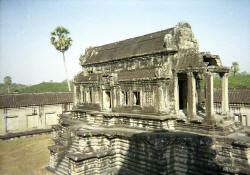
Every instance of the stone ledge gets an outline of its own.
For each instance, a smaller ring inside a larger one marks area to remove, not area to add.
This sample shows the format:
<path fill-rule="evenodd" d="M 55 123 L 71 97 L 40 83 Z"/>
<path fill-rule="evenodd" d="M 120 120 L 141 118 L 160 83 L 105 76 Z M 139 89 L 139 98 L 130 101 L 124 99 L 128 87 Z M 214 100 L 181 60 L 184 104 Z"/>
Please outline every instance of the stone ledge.
<path fill-rule="evenodd" d="M 150 114 L 138 113 L 132 113 L 114 112 L 96 111 L 90 110 L 78 109 L 74 109 L 73 112 L 81 112 L 86 114 L 95 115 L 102 115 L 106 117 L 123 117 L 132 118 L 147 119 L 158 120 L 162 121 L 172 119 L 176 119 L 179 117 L 167 114 L 154 113 Z M 69 114 L 65 115 L 62 116 L 68 117 L 70 116 Z M 72 116 L 74 115 L 70 115 Z"/>
<path fill-rule="evenodd" d="M 68 153 L 68 157 L 72 160 L 76 162 L 81 161 L 88 160 L 86 159 L 100 158 L 108 156 L 112 156 L 116 154 L 114 153 L 110 150 L 108 151 L 103 152 L 99 152 L 83 153 Z"/>
<path fill-rule="evenodd" d="M 0 138 L 0 140 L 3 139 L 1 140 L 5 140 L 18 137 L 19 138 L 25 136 L 30 136 L 39 134 L 48 133 L 52 132 L 52 129 L 38 129 L 36 130 L 29 131 L 14 133 L 9 133 L 5 135 L 1 135 Z"/>

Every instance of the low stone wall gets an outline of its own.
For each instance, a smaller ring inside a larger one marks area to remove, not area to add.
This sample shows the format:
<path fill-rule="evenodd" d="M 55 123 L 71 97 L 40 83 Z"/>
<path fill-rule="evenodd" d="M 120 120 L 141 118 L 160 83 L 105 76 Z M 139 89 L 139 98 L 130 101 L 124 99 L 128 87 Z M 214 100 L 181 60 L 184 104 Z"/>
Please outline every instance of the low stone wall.
<path fill-rule="evenodd" d="M 52 124 L 53 125 L 58 124 L 58 115 L 63 113 L 63 104 L 55 104 L 53 105 L 29 106 L 25 107 L 7 108 L 1 108 L 0 111 L 0 135 L 7 135 L 13 133 L 22 133 L 37 130 L 47 129 L 51 129 Z"/>
<path fill-rule="evenodd" d="M 4 135 L 0 135 L 0 140 L 3 139 L 1 140 L 6 140 L 14 138 L 18 138 L 23 137 L 36 135 L 43 134 L 51 133 L 52 131 L 52 129 L 36 129 L 38 130 L 27 131 L 25 132 L 11 133 Z"/>
<path fill-rule="evenodd" d="M 51 154 L 50 165 L 50 169 L 57 173 L 64 174 L 78 175 L 83 174 L 93 174 L 97 175 L 112 174 L 149 175 L 178 174 L 190 174 L 194 175 L 207 174 L 250 174 L 250 168 L 248 160 L 250 156 L 250 148 L 249 141 L 240 138 L 212 136 L 206 136 L 182 132 L 155 131 L 151 132 L 139 132 L 131 129 L 123 130 L 125 129 L 86 130 L 80 131 L 78 130 L 72 131 L 62 127 L 59 135 L 55 134 L 55 140 L 60 141 L 55 145 L 50 148 Z"/>

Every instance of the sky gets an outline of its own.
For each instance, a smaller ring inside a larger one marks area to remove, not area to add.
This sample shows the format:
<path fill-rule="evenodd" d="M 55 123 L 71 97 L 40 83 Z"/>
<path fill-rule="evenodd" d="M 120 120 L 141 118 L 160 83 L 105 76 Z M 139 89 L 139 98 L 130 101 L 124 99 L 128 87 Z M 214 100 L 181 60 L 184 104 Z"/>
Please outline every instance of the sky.
<path fill-rule="evenodd" d="M 94 0 L 0 0 L 0 83 L 5 76 L 11 76 L 13 83 L 20 83 L 29 85 L 51 80 L 57 82 L 65 80 L 65 76 L 62 55 L 50 42 L 50 33 L 59 25 L 63 26 L 70 31 L 70 36 L 73 41 L 72 45 L 65 54 L 70 80 L 82 69 L 79 63 L 79 56 L 84 53 L 86 47 L 93 46 L 97 46 L 162 30 L 173 27 L 180 21 L 186 21 L 191 25 L 195 38 L 198 40 L 200 51 L 209 51 L 213 54 L 220 55 L 223 65 L 230 67 L 234 61 L 239 62 L 240 68 L 240 72 L 245 71 L 250 72 L 250 0 L 160 0 Z"/>

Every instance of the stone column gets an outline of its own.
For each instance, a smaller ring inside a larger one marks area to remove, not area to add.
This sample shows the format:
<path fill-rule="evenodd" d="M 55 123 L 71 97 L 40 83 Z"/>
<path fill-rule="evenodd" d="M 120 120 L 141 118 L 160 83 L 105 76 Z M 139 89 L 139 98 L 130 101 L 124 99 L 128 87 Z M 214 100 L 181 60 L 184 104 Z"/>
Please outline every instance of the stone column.
<path fill-rule="evenodd" d="M 112 91 L 113 95 L 111 95 L 112 107 L 112 108 L 116 108 L 117 106 L 117 88 L 115 87 L 114 86 Z"/>
<path fill-rule="evenodd" d="M 201 108 L 201 89 L 200 84 L 201 86 L 201 81 L 199 78 L 197 81 L 197 102 L 196 103 L 199 108 Z"/>
<path fill-rule="evenodd" d="M 80 103 L 84 103 L 84 90 L 82 85 L 80 85 Z"/>
<path fill-rule="evenodd" d="M 221 97 L 222 97 L 221 101 L 221 105 L 222 113 L 223 115 L 227 115 L 229 111 L 229 107 L 228 94 L 228 73 L 224 73 L 222 76 L 221 81 L 221 86 L 222 92 Z"/>
<path fill-rule="evenodd" d="M 210 121 L 215 121 L 214 111 L 214 107 L 213 92 L 213 74 L 211 73 L 207 73 L 206 78 L 206 84 L 205 82 L 206 86 L 206 119 Z"/>
<path fill-rule="evenodd" d="M 100 86 L 99 91 L 99 101 L 101 109 L 102 110 L 104 110 L 103 99 L 104 98 L 103 95 L 103 88 L 104 87 Z"/>
<path fill-rule="evenodd" d="M 3 108 L 1 109 L 0 110 L 0 127 L 1 131 L 0 129 L 0 135 L 2 135 L 6 134 L 6 128 L 7 130 L 6 126 L 7 122 L 6 124 L 7 120 L 6 122 L 7 110 L 7 108 Z"/>
<path fill-rule="evenodd" d="M 188 107 L 187 110 L 189 119 L 195 119 L 196 117 L 196 85 L 195 78 L 193 72 L 189 72 L 187 75 L 188 79 L 188 95 L 187 93 L 188 97 L 187 102 Z"/>
<path fill-rule="evenodd" d="M 73 102 L 75 107 L 77 104 L 77 97 L 76 90 L 77 92 L 76 88 L 77 90 L 75 83 L 73 86 L 74 91 L 73 94 Z"/>
<path fill-rule="evenodd" d="M 174 98 L 175 104 L 174 105 L 175 113 L 178 113 L 179 109 L 179 92 L 178 81 L 178 77 L 176 74 L 174 77 Z"/>
<path fill-rule="evenodd" d="M 160 83 L 158 86 L 158 91 L 157 89 L 158 93 L 157 92 L 158 96 L 158 101 L 159 99 L 158 104 L 158 111 L 161 112 L 162 112 L 164 108 L 163 103 L 164 105 L 164 99 L 162 86 Z"/>
<path fill-rule="evenodd" d="M 99 93 L 99 89 L 100 88 L 96 87 L 95 96 L 95 101 L 96 103 L 100 103 L 100 99 L 99 101 L 100 97 Z"/>

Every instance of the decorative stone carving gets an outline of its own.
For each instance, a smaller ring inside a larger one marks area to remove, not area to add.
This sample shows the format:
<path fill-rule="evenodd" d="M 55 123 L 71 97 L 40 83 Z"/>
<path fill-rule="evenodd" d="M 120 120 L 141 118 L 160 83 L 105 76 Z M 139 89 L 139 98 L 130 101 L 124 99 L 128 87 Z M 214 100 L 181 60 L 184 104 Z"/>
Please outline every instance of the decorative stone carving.
<path fill-rule="evenodd" d="M 91 46 L 85 49 L 85 54 L 80 56 L 80 64 L 82 65 L 86 62 L 86 58 L 93 56 L 94 54 L 97 55 L 98 53 L 97 49 L 95 47 L 91 47 Z"/>
<path fill-rule="evenodd" d="M 164 46 L 168 51 L 172 51 L 177 50 L 176 44 L 175 40 L 171 34 L 166 34 L 164 38 Z"/>
<path fill-rule="evenodd" d="M 177 41 L 178 49 L 188 49 L 192 48 L 198 51 L 199 50 L 198 45 L 198 43 L 196 39 L 195 39 L 193 34 L 191 28 L 190 24 L 189 24 L 185 22 L 180 22 L 175 26 L 174 31 L 174 33 L 176 41 Z"/>

